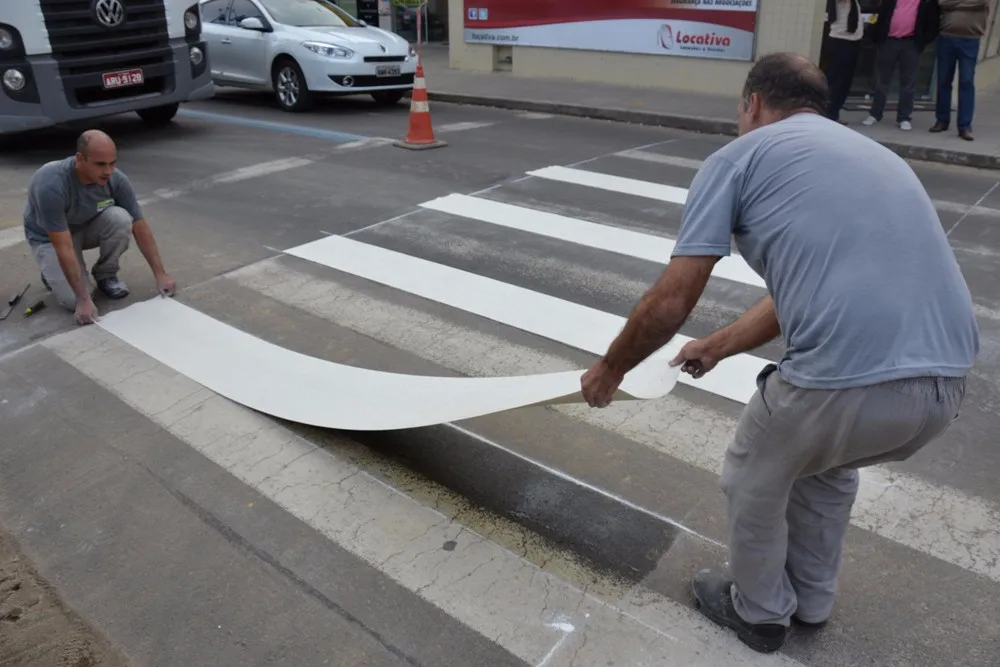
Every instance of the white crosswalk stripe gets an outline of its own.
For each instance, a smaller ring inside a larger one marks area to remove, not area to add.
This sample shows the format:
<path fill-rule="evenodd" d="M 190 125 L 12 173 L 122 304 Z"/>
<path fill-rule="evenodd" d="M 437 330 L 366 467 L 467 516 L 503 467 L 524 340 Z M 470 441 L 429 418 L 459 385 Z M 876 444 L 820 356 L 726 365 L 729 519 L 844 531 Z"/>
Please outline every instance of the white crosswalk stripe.
<path fill-rule="evenodd" d="M 624 284 L 667 263 L 674 245 L 669 228 L 648 232 L 656 217 L 608 225 L 560 201 L 544 206 L 547 184 L 603 193 L 642 201 L 636 207 L 685 204 L 687 188 L 605 173 L 591 164 L 587 170 L 555 166 L 526 172 L 531 177 L 476 197 L 456 193 L 422 202 L 415 213 L 360 232 L 352 238 L 330 235 L 283 251 L 283 255 L 239 269 L 220 279 L 465 375 L 483 376 L 571 370 L 580 366 L 569 359 L 570 350 L 600 355 L 620 329 L 635 296 L 593 286 L 554 285 L 543 270 L 551 252 L 579 261 L 582 274 L 620 276 Z M 786 656 L 757 656 L 680 603 L 635 587 L 604 598 L 580 589 L 378 480 L 341 458 L 292 435 L 269 420 L 232 405 L 97 329 L 75 331 L 45 342 L 65 361 L 326 536 L 532 665 L 594 664 L 611 658 L 615 664 L 802 664 Z M 1000 583 L 1000 508 L 988 500 L 887 468 L 866 469 L 852 519 L 854 526 L 992 581 Z M 766 357 L 745 353 L 727 360 L 702 380 L 682 376 L 685 390 L 655 401 L 621 404 L 599 412 L 579 405 L 556 405 L 551 410 L 706 472 L 717 473 L 740 407 L 751 398 Z M 764 283 L 736 252 L 718 263 L 711 284 L 727 301 L 753 301 Z M 481 262 L 481 248 L 492 243 L 499 259 L 514 251 L 537 255 L 538 275 Z M 697 168 L 697 160 L 645 151 L 623 151 L 616 158 L 650 166 Z M 566 347 L 565 356 L 525 340 L 512 341 L 498 324 Z M 678 335 L 655 359 L 668 360 L 690 337 Z M 611 293 L 619 312 L 582 303 L 586 297 L 597 303 Z M 438 547 L 449 540 L 458 544 L 450 556 Z M 469 325 L 468 317 L 490 322 L 489 329 Z M 697 315 L 714 328 L 712 310 Z M 135 391 L 139 387 L 157 386 L 158 392 Z M 683 527 L 685 517 L 670 517 Z"/>

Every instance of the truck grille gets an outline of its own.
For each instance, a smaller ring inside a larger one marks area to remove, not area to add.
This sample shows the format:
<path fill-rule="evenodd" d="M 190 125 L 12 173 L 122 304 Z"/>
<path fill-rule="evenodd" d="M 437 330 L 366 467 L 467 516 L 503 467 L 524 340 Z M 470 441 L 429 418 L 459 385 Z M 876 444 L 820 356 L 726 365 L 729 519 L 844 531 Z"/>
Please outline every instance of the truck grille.
<path fill-rule="evenodd" d="M 174 86 L 174 67 L 163 0 L 122 0 L 127 16 L 121 25 L 109 29 L 98 23 L 92 8 L 94 0 L 39 0 L 50 40 L 53 59 L 57 62 L 68 102 L 75 109 L 105 102 L 168 92 Z M 142 68 L 146 83 L 139 86 L 107 90 L 103 86 L 103 73 Z"/>

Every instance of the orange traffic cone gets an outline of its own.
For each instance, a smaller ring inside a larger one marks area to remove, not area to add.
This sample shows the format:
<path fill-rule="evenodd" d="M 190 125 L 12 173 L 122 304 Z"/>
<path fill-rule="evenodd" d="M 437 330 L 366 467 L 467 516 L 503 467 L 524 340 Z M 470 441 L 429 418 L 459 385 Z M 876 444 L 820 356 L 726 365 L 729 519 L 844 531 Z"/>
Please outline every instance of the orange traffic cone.
<path fill-rule="evenodd" d="M 414 85 L 411 95 L 411 105 L 408 131 L 405 140 L 393 142 L 395 146 L 413 150 L 420 150 L 446 146 L 447 142 L 437 139 L 434 135 L 429 108 L 429 102 L 426 89 L 422 65 L 418 61 L 415 77 Z"/>

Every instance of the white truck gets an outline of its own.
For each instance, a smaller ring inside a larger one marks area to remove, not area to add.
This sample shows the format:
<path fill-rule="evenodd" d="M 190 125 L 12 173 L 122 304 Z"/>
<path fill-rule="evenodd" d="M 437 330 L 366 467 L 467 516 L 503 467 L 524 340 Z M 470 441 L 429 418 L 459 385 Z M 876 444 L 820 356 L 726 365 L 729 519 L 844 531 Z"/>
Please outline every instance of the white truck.
<path fill-rule="evenodd" d="M 62 124 L 135 111 L 149 126 L 167 125 L 176 115 L 180 103 L 213 97 L 214 91 L 197 0 L 0 0 L 0 136 Z"/>

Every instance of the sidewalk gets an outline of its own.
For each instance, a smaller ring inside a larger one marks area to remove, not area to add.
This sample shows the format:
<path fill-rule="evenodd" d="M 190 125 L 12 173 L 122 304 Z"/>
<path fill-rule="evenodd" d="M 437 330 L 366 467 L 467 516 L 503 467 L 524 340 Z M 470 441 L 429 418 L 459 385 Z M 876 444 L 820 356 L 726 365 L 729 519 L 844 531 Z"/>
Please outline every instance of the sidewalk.
<path fill-rule="evenodd" d="M 422 57 L 430 100 L 586 117 L 667 127 L 706 133 L 736 135 L 735 108 L 740 91 L 734 89 L 732 97 L 626 87 L 558 79 L 521 78 L 508 73 L 459 71 L 449 69 L 447 46 L 424 45 Z M 953 116 L 951 130 L 941 134 L 930 134 L 927 130 L 934 122 L 933 111 L 915 111 L 913 118 L 913 130 L 906 133 L 895 126 L 892 98 L 882 123 L 869 129 L 860 124 L 867 114 L 864 110 L 845 110 L 840 117 L 852 127 L 878 141 L 903 157 L 909 159 L 1000 170 L 1000 92 L 998 88 L 977 96 L 977 113 L 973 128 L 976 140 L 969 143 L 957 137 Z"/>

